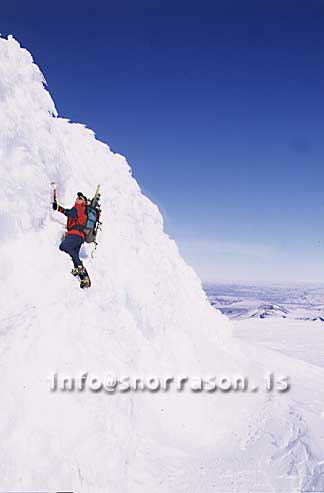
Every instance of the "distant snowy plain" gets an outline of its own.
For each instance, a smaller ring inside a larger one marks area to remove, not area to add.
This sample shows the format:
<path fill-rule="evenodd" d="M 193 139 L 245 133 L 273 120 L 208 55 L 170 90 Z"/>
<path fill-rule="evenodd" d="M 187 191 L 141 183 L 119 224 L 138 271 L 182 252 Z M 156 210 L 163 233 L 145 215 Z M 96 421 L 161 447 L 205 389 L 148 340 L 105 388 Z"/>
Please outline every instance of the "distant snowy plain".
<path fill-rule="evenodd" d="M 235 336 L 245 341 L 278 351 L 289 356 L 324 368 L 324 284 L 284 284 L 227 282 L 229 283 L 210 283 L 205 285 L 206 292 L 212 304 L 233 320 L 233 332 Z M 254 314 L 260 314 L 259 307 L 274 305 L 285 309 L 288 313 L 284 314 L 279 310 L 272 311 L 268 309 L 268 315 L 263 318 Z"/>

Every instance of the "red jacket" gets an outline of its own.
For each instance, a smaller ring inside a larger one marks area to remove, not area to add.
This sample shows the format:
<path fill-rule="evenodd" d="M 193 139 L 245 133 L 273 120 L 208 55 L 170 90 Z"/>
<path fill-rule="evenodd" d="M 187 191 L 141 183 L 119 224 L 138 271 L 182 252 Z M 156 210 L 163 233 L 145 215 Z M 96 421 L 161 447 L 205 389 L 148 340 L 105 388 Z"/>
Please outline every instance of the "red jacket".
<path fill-rule="evenodd" d="M 71 235 L 72 234 L 77 235 L 84 239 L 86 238 L 84 234 L 83 229 L 87 221 L 86 208 L 86 204 L 80 203 L 75 203 L 74 207 L 70 209 L 65 209 L 59 205 L 58 211 L 62 213 L 68 217 L 67 222 L 67 232 L 65 236 Z"/>

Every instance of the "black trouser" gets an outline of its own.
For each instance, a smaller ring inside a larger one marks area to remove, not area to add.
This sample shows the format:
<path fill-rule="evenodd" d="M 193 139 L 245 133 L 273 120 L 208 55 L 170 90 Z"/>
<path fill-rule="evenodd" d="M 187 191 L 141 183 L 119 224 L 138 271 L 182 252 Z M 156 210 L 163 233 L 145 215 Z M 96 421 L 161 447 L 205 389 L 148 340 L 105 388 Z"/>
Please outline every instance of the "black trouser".
<path fill-rule="evenodd" d="M 62 242 L 59 247 L 60 250 L 65 252 L 69 254 L 70 255 L 74 265 L 74 267 L 79 267 L 77 266 L 82 265 L 82 261 L 80 259 L 79 254 L 81 247 L 84 242 L 83 237 L 82 239 L 79 235 L 71 234 L 66 236 Z"/>

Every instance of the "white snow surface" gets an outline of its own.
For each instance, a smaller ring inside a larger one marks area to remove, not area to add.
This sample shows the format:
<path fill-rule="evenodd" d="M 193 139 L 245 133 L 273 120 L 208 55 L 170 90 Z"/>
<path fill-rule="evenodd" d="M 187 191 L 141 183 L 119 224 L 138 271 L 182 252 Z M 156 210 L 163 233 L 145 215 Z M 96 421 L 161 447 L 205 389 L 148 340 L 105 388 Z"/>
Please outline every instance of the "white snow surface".
<path fill-rule="evenodd" d="M 1 177 L 0 226 L 1 289 L 0 306 L 0 371 L 1 393 L 0 422 L 0 491 L 53 491 L 142 493 L 146 492 L 287 491 L 300 490 L 319 491 L 324 489 L 323 441 L 319 432 L 323 427 L 323 368 L 233 337 L 229 320 L 210 306 L 196 273 L 182 260 L 175 243 L 163 232 L 163 221 L 158 209 L 141 191 L 124 157 L 111 151 L 107 145 L 98 141 L 91 130 L 58 117 L 53 101 L 44 86 L 44 78 L 30 55 L 13 37 L 0 39 L 0 163 Z M 184 392 L 134 393 L 50 392 L 48 377 L 55 371 L 73 376 L 85 371 L 102 375 L 107 369 L 121 375 L 186 375 L 197 376 L 242 374 L 255 379 L 269 371 L 291 376 L 292 388 L 288 393 L 204 393 Z M 94 284 L 84 292 L 70 274 L 71 260 L 58 249 L 66 218 L 51 209 L 52 194 L 49 182 L 56 180 L 60 204 L 72 207 L 77 190 L 91 196 L 99 182 L 102 190 L 103 227 L 95 257 L 91 258 L 92 245 L 84 247 L 84 261 Z"/>

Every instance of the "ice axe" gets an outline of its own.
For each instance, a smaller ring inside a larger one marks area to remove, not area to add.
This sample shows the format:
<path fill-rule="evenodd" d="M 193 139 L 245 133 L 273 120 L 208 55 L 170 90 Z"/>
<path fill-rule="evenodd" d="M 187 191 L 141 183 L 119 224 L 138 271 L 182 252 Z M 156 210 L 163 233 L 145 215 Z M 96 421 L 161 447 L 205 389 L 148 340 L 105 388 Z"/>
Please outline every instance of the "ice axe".
<path fill-rule="evenodd" d="M 51 184 L 53 192 L 53 200 L 56 204 L 57 202 L 57 197 L 56 182 L 54 181 L 52 182 L 51 183 Z"/>

